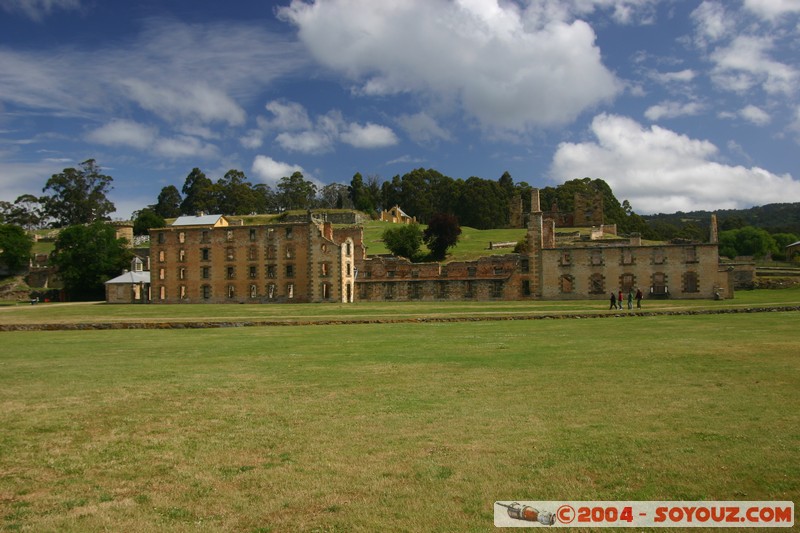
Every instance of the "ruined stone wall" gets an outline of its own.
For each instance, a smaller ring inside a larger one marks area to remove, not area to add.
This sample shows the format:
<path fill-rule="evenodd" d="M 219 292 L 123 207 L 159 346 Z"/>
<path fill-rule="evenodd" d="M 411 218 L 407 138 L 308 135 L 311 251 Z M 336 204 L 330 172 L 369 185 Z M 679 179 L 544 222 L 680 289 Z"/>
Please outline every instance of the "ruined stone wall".
<path fill-rule="evenodd" d="M 438 263 L 413 263 L 401 258 L 380 257 L 370 258 L 360 263 L 356 286 L 356 299 L 363 301 L 455 300 L 517 300 L 530 297 L 529 287 L 521 273 L 528 271 L 528 258 L 519 254 L 509 254 L 500 256 L 490 256 L 473 261 L 453 262 L 442 265 Z"/>
<path fill-rule="evenodd" d="M 586 194 L 576 193 L 574 196 L 574 214 L 573 227 L 584 227 L 599 226 L 604 223 L 604 207 L 602 195 L 598 193 L 590 195 Z"/>

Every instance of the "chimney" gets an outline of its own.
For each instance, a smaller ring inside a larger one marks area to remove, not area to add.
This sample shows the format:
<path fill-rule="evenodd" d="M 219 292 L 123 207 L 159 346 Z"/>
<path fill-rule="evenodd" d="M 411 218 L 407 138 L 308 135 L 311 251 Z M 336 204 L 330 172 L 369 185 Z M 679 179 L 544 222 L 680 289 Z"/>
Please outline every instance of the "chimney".
<path fill-rule="evenodd" d="M 710 224 L 710 240 L 709 242 L 713 244 L 718 243 L 718 232 L 717 219 L 715 214 L 712 214 Z"/>
<path fill-rule="evenodd" d="M 534 187 L 531 191 L 531 213 L 541 213 L 539 189 Z"/>

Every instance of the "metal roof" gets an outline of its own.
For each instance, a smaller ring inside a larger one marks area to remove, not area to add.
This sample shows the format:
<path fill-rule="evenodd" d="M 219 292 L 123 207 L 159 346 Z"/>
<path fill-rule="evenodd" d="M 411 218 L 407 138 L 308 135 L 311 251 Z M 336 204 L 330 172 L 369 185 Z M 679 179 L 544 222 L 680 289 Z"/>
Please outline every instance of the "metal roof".
<path fill-rule="evenodd" d="M 180 216 L 170 225 L 174 226 L 214 226 L 222 217 L 222 215 L 217 214 L 215 215 L 187 216 Z"/>
<path fill-rule="evenodd" d="M 105 284 L 129 284 L 150 283 L 150 271 L 139 271 L 137 272 L 125 272 L 119 276 L 105 282 Z"/>

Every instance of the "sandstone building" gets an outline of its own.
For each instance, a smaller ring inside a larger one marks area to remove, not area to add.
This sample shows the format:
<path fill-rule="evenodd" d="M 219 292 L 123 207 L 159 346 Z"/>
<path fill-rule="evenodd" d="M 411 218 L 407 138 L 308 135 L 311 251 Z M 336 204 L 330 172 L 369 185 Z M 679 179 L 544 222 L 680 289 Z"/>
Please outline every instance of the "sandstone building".
<path fill-rule="evenodd" d="M 246 303 L 444 300 L 525 300 L 604 299 L 612 292 L 642 290 L 646 297 L 698 299 L 733 296 L 732 274 L 719 263 L 716 223 L 712 221 L 709 243 L 643 244 L 640 238 L 595 239 L 597 231 L 584 241 L 579 234 L 557 236 L 555 220 L 541 210 L 538 190 L 533 190 L 527 222 L 526 252 L 487 256 L 473 261 L 441 263 L 413 263 L 403 258 L 379 256 L 366 257 L 361 226 L 338 228 L 321 218 L 308 213 L 306 220 L 262 225 L 232 225 L 224 216 L 180 217 L 170 227 L 151 230 L 151 301 L 155 303 Z M 595 216 L 597 205 L 582 206 L 588 218 Z"/>
<path fill-rule="evenodd" d="M 279 223 L 267 225 L 233 225 L 223 216 L 180 217 L 169 227 L 151 230 L 151 279 L 152 303 L 257 303 L 286 302 L 352 302 L 354 298 L 355 264 L 364 257 L 360 228 L 334 229 L 332 224 L 314 218 L 309 214 L 306 222 Z"/>

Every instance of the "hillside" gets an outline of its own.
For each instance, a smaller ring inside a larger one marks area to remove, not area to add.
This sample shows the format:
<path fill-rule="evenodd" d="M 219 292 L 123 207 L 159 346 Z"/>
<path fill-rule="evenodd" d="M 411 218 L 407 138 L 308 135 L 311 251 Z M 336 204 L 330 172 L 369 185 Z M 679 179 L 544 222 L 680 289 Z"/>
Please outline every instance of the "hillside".
<path fill-rule="evenodd" d="M 800 234 L 800 203 L 778 203 L 754 207 L 747 209 L 729 209 L 715 211 L 720 230 L 730 229 L 747 225 L 765 229 L 771 233 L 791 233 Z M 707 229 L 712 211 L 693 211 L 668 214 L 643 215 L 649 226 L 653 227 L 659 224 L 668 224 L 679 227 L 687 223 L 692 223 L 703 229 Z"/>

